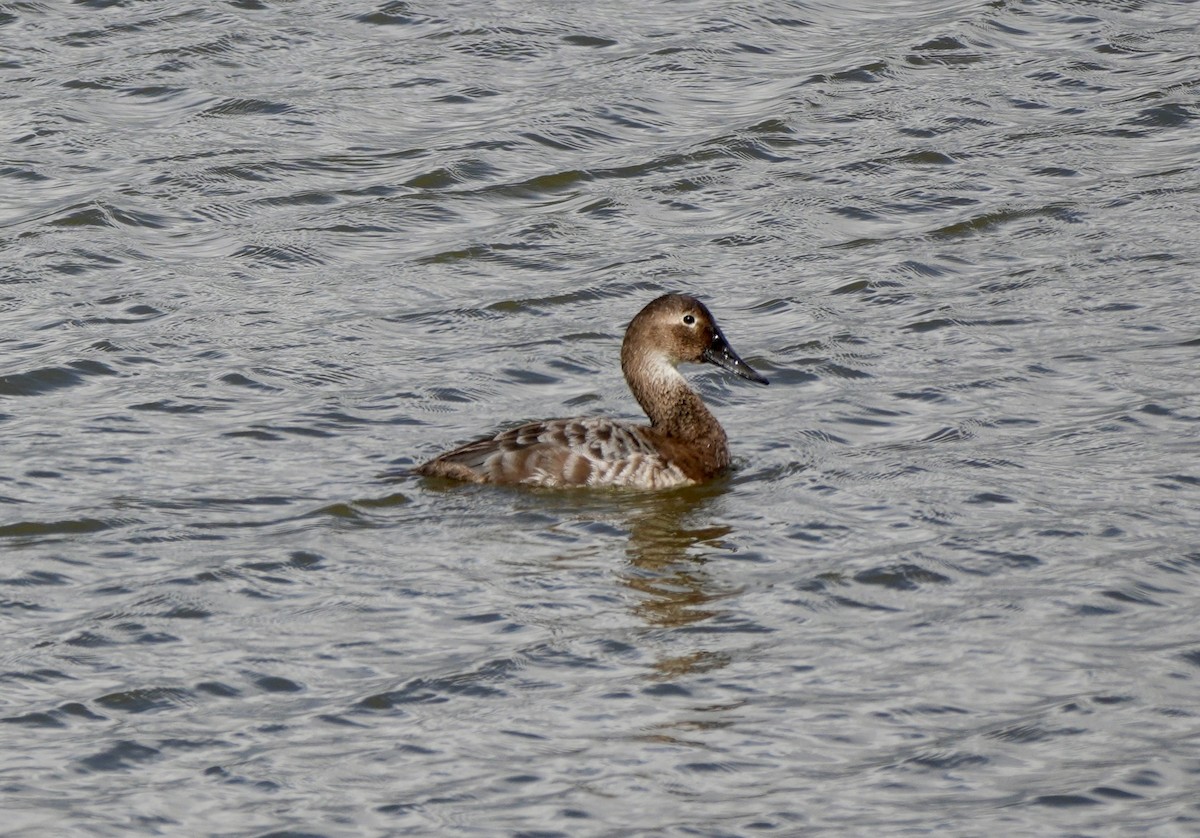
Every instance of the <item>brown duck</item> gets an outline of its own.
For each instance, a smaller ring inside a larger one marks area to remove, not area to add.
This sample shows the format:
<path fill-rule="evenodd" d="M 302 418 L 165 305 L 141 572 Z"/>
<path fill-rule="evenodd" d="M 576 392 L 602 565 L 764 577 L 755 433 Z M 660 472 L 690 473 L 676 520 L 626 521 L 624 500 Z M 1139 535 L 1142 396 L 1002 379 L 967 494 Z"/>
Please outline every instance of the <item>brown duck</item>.
<path fill-rule="evenodd" d="M 725 430 L 677 369 L 679 363 L 712 363 L 751 381 L 766 385 L 769 381 L 749 367 L 730 347 L 708 309 L 695 297 L 671 294 L 656 298 L 637 314 L 627 328 L 621 351 L 621 366 L 628 385 L 650 420 L 649 426 L 601 417 L 555 419 L 530 423 L 467 444 L 443 454 L 416 468 L 417 474 L 481 483 L 520 484 L 560 488 L 614 486 L 642 489 L 660 489 L 697 484 L 712 479 L 728 469 L 731 461 Z"/>

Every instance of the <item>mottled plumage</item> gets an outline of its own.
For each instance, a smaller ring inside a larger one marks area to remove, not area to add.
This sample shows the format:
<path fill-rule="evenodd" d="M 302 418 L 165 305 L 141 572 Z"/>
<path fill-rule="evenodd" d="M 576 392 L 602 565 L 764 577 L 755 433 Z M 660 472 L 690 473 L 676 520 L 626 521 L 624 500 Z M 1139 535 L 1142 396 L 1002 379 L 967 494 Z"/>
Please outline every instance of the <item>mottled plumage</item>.
<path fill-rule="evenodd" d="M 764 384 L 768 381 L 749 367 L 730 348 L 707 308 L 693 297 L 668 294 L 649 303 L 630 323 L 621 349 L 621 366 L 630 389 L 652 422 L 647 426 L 600 417 L 559 419 L 530 423 L 475 441 L 441 455 L 417 468 L 417 474 L 481 483 L 522 484 L 552 487 L 609 486 L 656 489 L 695 484 L 714 478 L 731 465 L 725 431 L 676 368 L 680 362 L 713 363 L 750 380 Z"/>

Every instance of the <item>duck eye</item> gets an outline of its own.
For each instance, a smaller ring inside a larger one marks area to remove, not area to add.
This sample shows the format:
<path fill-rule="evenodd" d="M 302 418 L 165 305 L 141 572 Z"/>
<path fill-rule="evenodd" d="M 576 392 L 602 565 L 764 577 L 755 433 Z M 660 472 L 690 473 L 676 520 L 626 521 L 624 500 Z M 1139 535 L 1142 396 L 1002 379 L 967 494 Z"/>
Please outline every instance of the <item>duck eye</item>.
<path fill-rule="evenodd" d="M 683 322 L 687 325 L 692 326 L 695 322 L 695 317 L 691 314 L 686 314 L 683 318 Z"/>

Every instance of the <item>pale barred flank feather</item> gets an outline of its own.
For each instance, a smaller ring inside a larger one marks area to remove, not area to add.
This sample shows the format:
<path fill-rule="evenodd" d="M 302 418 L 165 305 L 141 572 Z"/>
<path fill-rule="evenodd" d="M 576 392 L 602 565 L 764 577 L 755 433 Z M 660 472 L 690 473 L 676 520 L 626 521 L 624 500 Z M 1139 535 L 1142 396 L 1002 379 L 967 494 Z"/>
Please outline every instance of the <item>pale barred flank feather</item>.
<path fill-rule="evenodd" d="M 679 468 L 664 461 L 645 434 L 648 428 L 598 417 L 551 420 L 528 424 L 502 432 L 494 437 L 475 441 L 442 455 L 417 469 L 421 474 L 484 483 L 515 483 L 556 487 L 579 486 L 636 486 L 655 489 L 694 484 Z"/>

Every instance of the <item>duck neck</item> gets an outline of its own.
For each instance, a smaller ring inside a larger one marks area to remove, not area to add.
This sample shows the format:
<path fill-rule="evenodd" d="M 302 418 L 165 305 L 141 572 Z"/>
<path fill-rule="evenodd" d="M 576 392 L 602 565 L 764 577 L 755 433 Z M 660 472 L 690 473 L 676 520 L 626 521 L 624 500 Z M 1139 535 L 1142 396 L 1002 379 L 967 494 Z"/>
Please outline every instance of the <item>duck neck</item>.
<path fill-rule="evenodd" d="M 725 448 L 726 436 L 720 424 L 679 371 L 664 358 L 637 358 L 623 353 L 622 368 L 631 390 L 648 417 L 654 429 L 667 436 L 685 440 L 716 440 L 721 448 Z"/>

